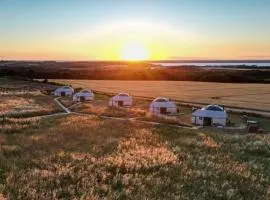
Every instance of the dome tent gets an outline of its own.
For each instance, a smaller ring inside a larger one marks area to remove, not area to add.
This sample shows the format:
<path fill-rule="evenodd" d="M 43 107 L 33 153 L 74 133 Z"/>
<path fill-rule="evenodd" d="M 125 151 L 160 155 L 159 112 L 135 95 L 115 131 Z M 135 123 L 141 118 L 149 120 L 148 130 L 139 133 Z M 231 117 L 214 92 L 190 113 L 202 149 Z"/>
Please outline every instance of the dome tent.
<path fill-rule="evenodd" d="M 128 107 L 132 106 L 132 96 L 128 95 L 130 94 L 124 93 L 120 93 L 116 95 L 111 98 L 109 102 L 109 106 L 120 107 Z"/>
<path fill-rule="evenodd" d="M 73 88 L 69 86 L 65 86 L 58 88 L 54 91 L 54 95 L 57 96 L 72 96 L 72 95 L 74 92 Z"/>
<path fill-rule="evenodd" d="M 175 103 L 169 99 L 163 97 L 159 97 L 155 99 L 154 99 L 150 105 L 149 111 L 154 114 L 173 114 L 177 113 L 177 108 Z"/>
<path fill-rule="evenodd" d="M 192 118 L 191 120 L 193 124 L 204 126 L 209 126 L 213 125 L 222 126 L 226 126 L 227 118 L 227 114 L 223 107 L 216 105 L 209 105 L 207 106 L 206 106 L 201 109 L 195 110 L 192 114 Z"/>
<path fill-rule="evenodd" d="M 73 97 L 73 101 L 78 101 L 76 102 L 83 101 L 90 101 L 94 99 L 94 93 L 90 90 L 89 90 L 83 89 L 85 90 L 81 90 L 81 91 L 74 94 Z"/>

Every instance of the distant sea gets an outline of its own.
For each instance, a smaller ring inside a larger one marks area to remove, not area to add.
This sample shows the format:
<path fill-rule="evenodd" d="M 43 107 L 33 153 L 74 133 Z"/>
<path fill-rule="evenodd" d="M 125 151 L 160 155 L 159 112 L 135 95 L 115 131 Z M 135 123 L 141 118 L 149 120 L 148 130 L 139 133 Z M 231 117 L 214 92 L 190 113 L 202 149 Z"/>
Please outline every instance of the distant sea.
<path fill-rule="evenodd" d="M 166 67 L 183 66 L 193 66 L 210 67 L 227 66 L 251 66 L 266 67 L 270 67 L 270 62 L 250 62 L 245 62 L 241 63 L 237 62 L 208 62 L 210 63 L 204 62 L 159 62 L 153 62 L 152 64 L 165 66 Z"/>

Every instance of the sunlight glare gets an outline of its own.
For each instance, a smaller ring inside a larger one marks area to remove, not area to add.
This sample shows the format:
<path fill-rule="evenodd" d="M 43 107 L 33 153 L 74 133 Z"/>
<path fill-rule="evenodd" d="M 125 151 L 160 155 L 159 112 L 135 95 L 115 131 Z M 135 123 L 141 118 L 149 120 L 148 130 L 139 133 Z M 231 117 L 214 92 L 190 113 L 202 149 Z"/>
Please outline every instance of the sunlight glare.
<path fill-rule="evenodd" d="M 149 58 L 149 54 L 147 48 L 143 45 L 139 43 L 130 43 L 125 45 L 121 52 L 120 58 L 123 60 L 135 61 L 146 60 Z"/>

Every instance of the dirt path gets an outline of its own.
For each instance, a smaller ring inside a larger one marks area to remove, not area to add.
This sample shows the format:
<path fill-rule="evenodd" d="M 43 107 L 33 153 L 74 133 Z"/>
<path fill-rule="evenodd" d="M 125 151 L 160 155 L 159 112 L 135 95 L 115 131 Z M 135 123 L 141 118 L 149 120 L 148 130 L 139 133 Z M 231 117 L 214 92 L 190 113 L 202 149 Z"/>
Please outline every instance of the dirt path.
<path fill-rule="evenodd" d="M 46 115 L 39 116 L 39 117 L 44 118 L 56 116 L 58 116 L 70 114 L 71 113 L 65 113 L 67 112 L 63 113 L 57 113 Z"/>
<path fill-rule="evenodd" d="M 59 101 L 57 100 L 61 97 L 58 97 L 53 100 L 67 113 L 71 113 L 71 111 L 67 108 Z"/>

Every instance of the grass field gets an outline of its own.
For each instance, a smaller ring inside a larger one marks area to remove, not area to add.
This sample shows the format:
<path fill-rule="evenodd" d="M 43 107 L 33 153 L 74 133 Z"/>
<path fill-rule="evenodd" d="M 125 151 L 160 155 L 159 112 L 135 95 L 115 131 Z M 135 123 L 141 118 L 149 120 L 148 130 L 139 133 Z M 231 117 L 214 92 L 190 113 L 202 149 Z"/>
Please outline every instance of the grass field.
<path fill-rule="evenodd" d="M 219 104 L 223 104 L 227 106 L 231 106 L 251 109 L 266 110 L 270 111 L 270 86 L 267 84 L 242 84 L 220 83 L 191 82 L 189 81 L 128 81 L 84 80 L 54 80 L 52 81 L 68 84 L 72 84 L 73 87 L 77 87 L 88 88 L 99 91 L 110 93 L 127 92 L 135 96 L 141 96 L 154 98 L 158 96 L 165 96 L 174 99 L 196 103 Z"/>
<path fill-rule="evenodd" d="M 76 114 L 71 114 L 63 116 L 40 117 L 28 116 L 15 117 L 11 116 L 0 117 L 0 199 L 141 199 L 264 199 L 270 199 L 270 134 L 245 134 L 236 130 L 226 130 L 214 128 L 196 129 L 184 129 L 153 125 L 128 120 L 104 119 L 97 116 L 84 116 Z M 73 109 L 83 112 L 92 112 L 115 115 L 115 111 L 105 110 L 109 96 L 98 94 L 95 101 L 77 105 Z M 142 110 L 147 108 L 148 101 L 135 100 L 135 105 Z M 183 119 L 189 119 L 190 108 L 182 107 Z M 116 115 L 131 116 L 128 110 L 117 110 Z M 46 99 L 47 104 L 43 104 L 44 109 L 50 108 L 50 104 L 54 100 Z M 28 93 L 27 99 L 36 99 L 36 93 Z M 4 83 L 15 88 L 16 84 L 10 80 Z M 68 105 L 72 102 L 66 97 L 61 100 Z M 11 109 L 18 104 L 12 104 Z M 239 117 L 235 116 L 235 120 L 239 120 Z M 47 98 L 52 97 L 43 95 Z"/>
<path fill-rule="evenodd" d="M 40 93 L 38 93 L 35 95 L 26 94 L 20 95 L 10 95 L 2 96 L 0 99 L 0 116 L 13 116 L 13 117 L 41 115 L 54 113 L 55 112 L 59 112 L 60 110 L 53 100 L 53 98 Z"/>
<path fill-rule="evenodd" d="M 32 116 L 48 114 L 60 111 L 59 106 L 57 106 L 53 100 L 53 97 L 44 94 L 40 91 L 40 87 L 36 88 L 30 83 L 26 81 L 10 80 L 2 78 L 0 80 L 0 116 L 17 117 L 28 117 Z"/>
<path fill-rule="evenodd" d="M 121 123 L 116 120 L 102 120 L 95 117 L 77 116 L 70 116 L 42 119 L 37 126 L 19 130 L 15 133 L 4 133 L 0 129 L 0 141 L 1 145 L 0 158 L 0 191 L 2 195 L 10 199 L 160 199 L 268 199 L 270 194 L 270 173 L 269 169 L 270 145 L 270 139 L 268 135 L 243 134 L 205 130 L 193 130 L 168 128 L 129 122 Z"/>
<path fill-rule="evenodd" d="M 103 94 L 95 94 L 95 96 L 94 101 L 86 102 L 72 108 L 73 111 L 92 114 L 109 116 L 118 117 L 134 117 L 145 116 L 148 110 L 149 103 L 148 101 L 144 101 L 137 99 L 133 99 L 133 107 L 131 108 L 110 107 L 108 106 L 111 96 L 110 96 Z"/>

